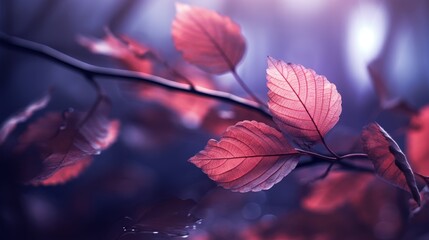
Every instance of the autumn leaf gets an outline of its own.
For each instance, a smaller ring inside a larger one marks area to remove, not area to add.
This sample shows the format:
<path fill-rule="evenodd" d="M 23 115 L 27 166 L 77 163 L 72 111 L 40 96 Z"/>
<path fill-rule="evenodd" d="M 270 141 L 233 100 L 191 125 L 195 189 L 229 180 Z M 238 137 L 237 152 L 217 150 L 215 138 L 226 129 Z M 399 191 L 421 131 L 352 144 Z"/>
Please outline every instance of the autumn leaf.
<path fill-rule="evenodd" d="M 363 192 L 368 185 L 374 178 L 372 175 L 366 175 L 358 173 L 342 172 L 331 172 L 326 179 L 324 179 L 313 184 L 310 194 L 304 198 L 302 204 L 306 209 L 318 212 L 327 213 L 339 208 L 346 204 L 355 202 Z"/>
<path fill-rule="evenodd" d="M 211 134 L 220 135 L 225 132 L 228 127 L 234 125 L 239 122 L 246 120 L 251 119 L 255 121 L 262 122 L 272 127 L 276 127 L 276 125 L 271 118 L 264 117 L 259 113 L 243 107 L 241 106 L 231 106 L 231 108 L 223 108 L 220 106 L 216 108 L 211 108 L 203 120 L 202 127 Z"/>
<path fill-rule="evenodd" d="M 219 74 L 234 70 L 236 66 L 243 56 L 245 49 L 245 41 L 240 31 L 240 27 L 229 18 L 221 15 L 213 11 L 180 3 L 176 3 L 176 8 L 177 14 L 172 25 L 172 33 L 175 46 L 177 50 L 181 52 L 186 60 L 204 70 L 210 73 Z"/>
<path fill-rule="evenodd" d="M 50 95 L 46 94 L 41 98 L 33 102 L 29 105 L 22 111 L 12 116 L 5 121 L 1 127 L 0 132 L 0 146 L 4 142 L 9 135 L 15 128 L 18 124 L 26 121 L 37 111 L 44 108 L 49 103 L 50 99 Z"/>
<path fill-rule="evenodd" d="M 147 53 L 151 52 L 151 49 L 144 45 L 129 37 L 125 36 L 121 36 L 121 38 L 116 37 L 110 30 L 106 29 L 106 36 L 102 39 L 98 39 L 82 36 L 77 36 L 77 41 L 83 46 L 93 53 L 98 54 L 109 56 L 113 57 L 121 61 L 128 69 L 139 72 L 152 74 L 153 69 L 153 62 L 149 57 L 144 57 Z"/>
<path fill-rule="evenodd" d="M 242 121 L 231 127 L 230 126 L 219 141 L 211 139 L 203 150 L 190 159 L 189 161 L 201 169 L 213 180 L 223 187 L 230 190 L 242 192 L 266 190 L 270 188 L 293 170 L 296 166 L 299 160 L 298 153 L 287 141 L 279 131 L 265 124 L 254 121 Z"/>
<path fill-rule="evenodd" d="M 428 142 L 429 134 L 429 106 L 427 106 L 422 108 L 418 114 L 412 117 L 410 123 L 410 127 L 406 134 L 406 150 L 410 163 L 417 172 L 424 175 L 429 176 L 429 146 Z"/>
<path fill-rule="evenodd" d="M 131 84 L 128 88 L 134 95 L 143 100 L 158 103 L 176 113 L 182 124 L 190 129 L 199 127 L 202 122 L 212 107 L 216 106 L 218 102 L 212 99 L 207 98 L 186 93 L 173 91 L 148 84 Z M 163 73 L 170 79 L 177 82 L 183 82 L 183 77 L 187 76 L 191 76 L 189 80 L 195 88 L 215 89 L 215 85 L 212 80 L 207 74 L 196 68 L 188 64 L 183 66 L 177 66 L 176 69 L 182 73 L 182 77 L 176 76 L 171 74 Z"/>
<path fill-rule="evenodd" d="M 411 193 L 414 199 L 418 203 L 420 203 L 420 197 L 414 174 L 405 155 L 401 150 L 397 144 L 383 128 L 376 123 L 371 123 L 364 128 L 361 135 L 361 139 L 363 144 L 364 152 L 367 153 L 369 158 L 374 165 L 376 174 L 383 179 L 391 184 L 392 184 Z"/>
<path fill-rule="evenodd" d="M 35 185 L 51 185 L 65 182 L 78 175 L 81 171 L 87 167 L 92 160 L 92 156 L 98 154 L 103 150 L 109 147 L 116 139 L 119 127 L 119 122 L 115 120 L 112 121 L 108 119 L 107 115 L 110 108 L 110 103 L 106 97 L 101 97 L 88 113 L 80 113 L 72 111 L 68 111 L 64 113 L 49 113 L 44 116 L 29 126 L 26 132 L 21 136 L 19 145 L 17 149 L 20 151 L 24 150 L 31 146 L 35 146 L 43 160 L 42 172 L 29 182 Z"/>
<path fill-rule="evenodd" d="M 268 105 L 274 120 L 282 132 L 287 136 L 291 136 L 297 139 L 297 143 L 301 143 L 312 144 L 323 139 L 321 139 L 338 121 L 342 110 L 341 105 L 341 96 L 337 91 L 336 86 L 328 81 L 324 76 L 318 75 L 312 70 L 296 64 L 288 64 L 282 61 L 269 57 L 268 62 L 267 76 L 269 92 L 268 91 L 269 100 Z"/>

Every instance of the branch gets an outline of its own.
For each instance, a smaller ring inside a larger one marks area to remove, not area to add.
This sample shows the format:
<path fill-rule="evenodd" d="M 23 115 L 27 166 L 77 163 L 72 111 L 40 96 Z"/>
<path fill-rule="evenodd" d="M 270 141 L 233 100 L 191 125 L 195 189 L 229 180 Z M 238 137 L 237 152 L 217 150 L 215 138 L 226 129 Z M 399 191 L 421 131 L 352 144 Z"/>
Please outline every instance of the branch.
<path fill-rule="evenodd" d="M 100 67 L 92 65 L 74 58 L 54 49 L 42 44 L 12 36 L 0 32 L 0 46 L 9 47 L 41 57 L 63 66 L 81 74 L 94 85 L 98 93 L 100 91 L 98 86 L 92 78 L 97 77 L 114 78 L 120 80 L 138 82 L 154 85 L 175 91 L 182 92 L 208 98 L 215 99 L 228 103 L 240 106 L 254 111 L 270 119 L 272 118 L 271 114 L 266 110 L 265 106 L 253 101 L 225 92 L 190 85 L 185 83 L 181 83 L 156 76 L 148 74 L 133 71 Z M 297 148 L 299 152 L 312 156 L 312 160 L 298 164 L 297 168 L 311 166 L 332 161 L 332 160 L 355 157 L 365 157 L 365 155 L 360 153 L 341 156 L 333 155 L 336 157 L 326 156 Z M 361 167 L 342 161 L 338 163 L 344 170 L 352 170 L 366 172 L 373 172 L 372 169 Z"/>
<path fill-rule="evenodd" d="M 215 99 L 228 103 L 240 106 L 255 111 L 268 118 L 271 119 L 271 114 L 262 106 L 256 102 L 225 92 L 199 87 L 194 87 L 188 84 L 177 82 L 156 76 L 148 74 L 133 71 L 100 67 L 92 65 L 74 58 L 54 49 L 42 44 L 12 36 L 0 32 L 0 45 L 17 49 L 46 59 L 87 76 L 93 76 L 109 78 L 113 78 L 121 80 L 145 83 L 154 85 L 175 91 L 182 92 L 208 98 Z"/>
<path fill-rule="evenodd" d="M 363 153 L 354 153 L 343 155 L 338 158 L 329 156 L 303 149 L 296 148 L 294 149 L 303 155 L 306 155 L 311 157 L 310 161 L 300 162 L 296 168 L 303 168 L 316 165 L 327 163 L 329 164 L 327 170 L 319 177 L 316 179 L 324 178 L 328 175 L 332 168 L 335 164 L 339 165 L 341 169 L 362 172 L 370 173 L 374 173 L 374 170 L 371 168 L 355 165 L 351 163 L 347 162 L 341 160 L 348 158 L 367 158 L 368 156 Z"/>

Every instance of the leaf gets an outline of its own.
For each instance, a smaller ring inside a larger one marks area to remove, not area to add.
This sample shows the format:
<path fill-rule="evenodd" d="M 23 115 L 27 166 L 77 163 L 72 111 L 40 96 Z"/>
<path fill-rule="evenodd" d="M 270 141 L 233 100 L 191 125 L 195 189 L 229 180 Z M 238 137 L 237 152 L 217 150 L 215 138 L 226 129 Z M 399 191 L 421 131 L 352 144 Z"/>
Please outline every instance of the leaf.
<path fill-rule="evenodd" d="M 152 73 L 153 69 L 153 62 L 151 59 L 143 57 L 148 53 L 151 52 L 151 49 L 144 45 L 127 36 L 121 36 L 121 38 L 117 38 L 110 30 L 106 29 L 106 35 L 103 39 L 99 39 L 91 38 L 83 36 L 78 36 L 77 40 L 81 45 L 85 47 L 93 53 L 110 56 L 120 60 L 128 69 L 139 72 L 148 73 Z"/>
<path fill-rule="evenodd" d="M 228 127 L 234 125 L 239 122 L 246 120 L 251 119 L 255 121 L 262 122 L 272 127 L 276 127 L 276 125 L 271 118 L 268 118 L 256 112 L 240 106 L 232 106 L 229 108 L 222 106 L 215 108 L 211 108 L 207 115 L 205 117 L 203 121 L 202 126 L 205 130 L 212 134 L 219 135 L 223 134 Z"/>
<path fill-rule="evenodd" d="M 17 125 L 18 124 L 27 121 L 34 113 L 35 112 L 44 108 L 49 103 L 50 99 L 50 95 L 46 94 L 41 98 L 27 106 L 24 110 L 12 116 L 5 121 L 2 126 L 0 130 L 0 145 L 4 143 L 4 142 L 12 131 L 14 130 Z"/>
<path fill-rule="evenodd" d="M 173 199 L 164 203 L 158 204 L 144 210 L 135 220 L 131 220 L 131 223 L 123 228 L 125 232 L 119 239 L 125 239 L 127 232 L 132 236 L 137 237 L 132 239 L 157 239 L 166 239 L 187 238 L 189 235 L 189 231 L 196 228 L 196 224 L 200 223 L 202 220 L 194 216 L 193 211 L 196 206 L 196 202 L 192 200 Z"/>
<path fill-rule="evenodd" d="M 420 203 L 420 198 L 414 174 L 408 162 L 406 157 L 397 144 L 381 126 L 376 123 L 371 123 L 364 128 L 361 135 L 361 139 L 363 144 L 364 152 L 368 154 L 368 156 L 374 165 L 376 174 L 389 183 L 407 191 L 412 194 L 417 203 Z"/>
<path fill-rule="evenodd" d="M 139 98 L 148 101 L 156 102 L 169 109 L 178 115 L 178 117 L 183 125 L 191 129 L 199 127 L 205 116 L 209 113 L 210 109 L 219 103 L 215 100 L 186 93 L 173 91 L 148 84 L 132 84 L 129 89 Z M 203 87 L 202 88 L 212 89 L 216 88 L 214 84 L 207 74 L 190 65 L 176 67 L 183 73 L 182 77 L 166 74 L 168 79 L 172 79 L 175 81 L 180 82 L 184 76 L 192 76 L 191 82 L 195 88 Z"/>
<path fill-rule="evenodd" d="M 336 86 L 328 81 L 324 76 L 318 75 L 311 69 L 307 69 L 300 65 L 286 63 L 269 57 L 268 62 L 267 76 L 269 92 L 268 91 L 269 100 L 268 105 L 274 120 L 284 134 L 296 138 L 299 143 L 303 142 L 307 144 L 312 144 L 320 140 L 338 121 L 342 110 L 341 105 L 341 96 L 337 91 Z"/>
<path fill-rule="evenodd" d="M 410 123 L 410 127 L 406 134 L 406 151 L 411 165 L 415 171 L 421 174 L 425 175 L 429 175 L 429 146 L 428 142 L 429 136 L 429 106 L 425 106 L 420 110 L 419 114 L 412 116 Z"/>
<path fill-rule="evenodd" d="M 242 121 L 233 126 L 228 128 L 220 141 L 210 140 L 205 148 L 189 160 L 191 162 L 201 169 L 213 180 L 223 187 L 235 191 L 244 192 L 265 190 L 270 188 L 293 170 L 296 166 L 298 162 L 298 153 L 287 141 L 279 131 L 262 123 L 254 121 Z"/>
<path fill-rule="evenodd" d="M 341 207 L 347 203 L 351 203 L 357 199 L 358 199 L 373 178 L 373 175 L 366 175 L 358 173 L 340 172 L 331 172 L 326 179 L 321 180 L 317 182 L 312 186 L 312 190 L 310 194 L 304 198 L 302 204 L 306 209 L 323 213 L 330 212 Z"/>
<path fill-rule="evenodd" d="M 173 39 L 176 49 L 183 54 L 184 59 L 204 70 L 210 73 L 219 74 L 234 70 L 239 61 L 242 59 L 245 49 L 245 41 L 240 31 L 240 27 L 228 17 L 219 14 L 213 11 L 180 3 L 176 3 L 176 9 L 177 13 L 172 25 L 172 31 Z"/>
<path fill-rule="evenodd" d="M 21 136 L 20 141 L 19 150 L 27 149 L 30 146 L 35 146 L 43 160 L 43 166 L 40 174 L 30 181 L 31 184 L 38 185 L 51 185 L 65 182 L 78 175 L 81 171 L 87 167 L 92 160 L 92 156 L 98 154 L 103 150 L 109 147 L 116 139 L 119 127 L 119 121 L 110 121 L 107 116 L 110 107 L 110 103 L 106 97 L 101 97 L 87 114 L 70 111 L 63 113 L 49 113 L 29 126 L 26 132 Z"/>

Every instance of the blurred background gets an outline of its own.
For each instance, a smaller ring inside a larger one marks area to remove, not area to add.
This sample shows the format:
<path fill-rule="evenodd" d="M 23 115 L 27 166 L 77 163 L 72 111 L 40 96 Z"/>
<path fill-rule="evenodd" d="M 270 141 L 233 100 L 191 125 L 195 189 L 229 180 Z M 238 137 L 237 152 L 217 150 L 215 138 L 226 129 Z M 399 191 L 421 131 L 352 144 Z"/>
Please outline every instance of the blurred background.
<path fill-rule="evenodd" d="M 114 239 L 121 234 L 126 216 L 132 217 L 142 209 L 175 199 L 193 199 L 196 203 L 196 215 L 203 220 L 196 230 L 191 231 L 190 239 L 289 239 L 288 235 L 268 235 L 277 232 L 293 215 L 299 224 L 311 223 L 316 225 L 328 216 L 335 216 L 333 224 L 346 223 L 348 218 L 337 214 L 325 215 L 301 212 L 301 200 L 311 186 L 302 182 L 311 172 L 292 174 L 268 191 L 242 194 L 234 193 L 219 188 L 204 174 L 186 160 L 204 147 L 208 139 L 218 137 L 221 130 L 213 131 L 204 127 L 205 119 L 191 123 L 158 102 L 143 100 L 130 94 L 114 80 L 99 79 L 100 83 L 113 101 L 112 116 L 121 121 L 121 132 L 116 144 L 95 158 L 91 166 L 76 179 L 63 185 L 44 187 L 36 187 L 14 183 L 13 171 L 2 170 L 0 196 L 0 231 L 1 239 Z M 336 85 L 342 96 L 343 111 L 339 123 L 328 137 L 340 151 L 348 148 L 336 142 L 335 136 L 344 136 L 350 139 L 359 135 L 361 127 L 371 121 L 378 120 L 404 146 L 404 129 L 410 119 L 408 115 L 393 110 L 382 102 L 397 101 L 405 102 L 408 109 L 417 110 L 429 103 L 429 1 L 375 0 L 346 1 L 336 0 L 277 0 L 255 1 L 236 0 L 196 1 L 181 2 L 210 9 L 230 17 L 240 25 L 247 44 L 246 53 L 238 68 L 238 72 L 256 95 L 265 100 L 267 91 L 265 73 L 267 56 L 304 65 L 325 76 Z M 94 54 L 77 42 L 79 36 L 102 39 L 107 26 L 114 34 L 127 36 L 153 49 L 172 65 L 180 61 L 180 54 L 175 50 L 171 36 L 171 24 L 175 15 L 175 1 L 135 0 L 94 0 L 90 1 L 62 0 L 0 0 L 0 31 L 44 44 L 90 64 L 114 68 L 124 68 L 124 63 L 112 57 Z M 95 92 L 81 75 L 44 59 L 0 46 L 0 123 L 54 87 L 52 100 L 46 109 L 34 117 L 31 121 L 49 111 L 61 111 L 70 107 L 84 111 L 88 109 L 95 98 Z M 407 228 L 406 196 L 400 191 L 397 210 L 384 212 L 396 213 L 396 225 L 377 225 L 375 220 L 354 239 L 429 239 L 427 227 Z M 231 73 L 213 77 L 218 89 L 246 96 L 235 82 Z M 319 239 L 347 239 L 342 235 L 331 235 L 329 226 L 304 231 L 324 232 Z M 375 87 L 368 66 L 382 79 L 384 96 Z M 25 124 L 19 126 L 15 138 L 26 129 Z M 159 239 L 155 236 L 145 236 L 140 239 Z M 361 221 L 348 227 L 362 226 Z"/>

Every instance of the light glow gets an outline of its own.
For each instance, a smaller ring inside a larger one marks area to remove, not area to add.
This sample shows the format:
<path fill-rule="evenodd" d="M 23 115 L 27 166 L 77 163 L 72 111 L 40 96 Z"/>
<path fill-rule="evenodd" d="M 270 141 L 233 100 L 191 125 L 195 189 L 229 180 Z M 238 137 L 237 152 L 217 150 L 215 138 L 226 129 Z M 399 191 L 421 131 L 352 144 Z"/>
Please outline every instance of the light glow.
<path fill-rule="evenodd" d="M 353 78 L 356 82 L 357 87 L 361 90 L 370 85 L 369 76 L 367 69 L 367 65 L 378 55 L 382 48 L 384 43 L 388 25 L 387 15 L 383 6 L 374 4 L 366 3 L 355 10 L 351 15 L 347 28 L 348 29 L 346 51 L 349 69 Z"/>

